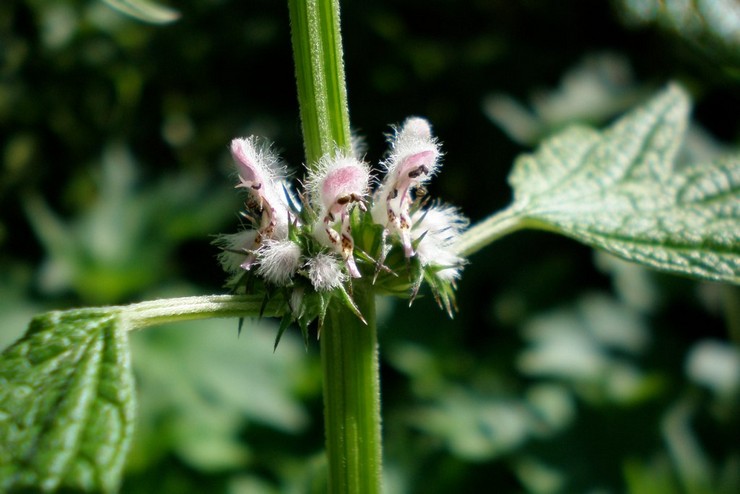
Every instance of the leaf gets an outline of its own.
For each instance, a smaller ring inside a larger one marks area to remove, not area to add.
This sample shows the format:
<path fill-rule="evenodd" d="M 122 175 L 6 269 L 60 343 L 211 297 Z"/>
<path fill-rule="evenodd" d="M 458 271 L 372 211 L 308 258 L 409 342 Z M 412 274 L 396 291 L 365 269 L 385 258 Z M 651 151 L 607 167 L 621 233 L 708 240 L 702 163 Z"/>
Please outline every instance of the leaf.
<path fill-rule="evenodd" d="M 687 41 L 705 55 L 737 69 L 740 63 L 740 11 L 736 0 L 703 0 L 681 1 L 649 0 L 621 0 L 618 4 L 624 19 L 629 24 L 642 24 L 655 23 Z"/>
<path fill-rule="evenodd" d="M 632 112 L 602 133 L 583 127 L 571 128 L 544 142 L 537 152 L 518 159 L 509 179 L 515 191 L 514 204 L 507 211 L 508 221 L 513 213 L 522 226 L 556 231 L 629 260 L 658 269 L 706 279 L 740 283 L 740 155 L 676 170 L 674 160 L 686 128 L 689 105 L 687 96 L 681 88 L 671 85 L 642 107 Z"/>
<path fill-rule="evenodd" d="M 146 0 L 103 0 L 103 2 L 116 10 L 135 18 L 147 22 L 159 24 L 169 23 L 177 20 L 180 16 L 179 12 L 173 9 L 150 2 Z"/>
<path fill-rule="evenodd" d="M 0 355 L 0 491 L 9 492 L 28 489 L 49 492 L 61 489 L 114 492 L 118 487 L 134 424 L 134 395 L 127 332 L 119 309 L 80 309 L 44 314 L 33 319 L 25 336 Z"/>

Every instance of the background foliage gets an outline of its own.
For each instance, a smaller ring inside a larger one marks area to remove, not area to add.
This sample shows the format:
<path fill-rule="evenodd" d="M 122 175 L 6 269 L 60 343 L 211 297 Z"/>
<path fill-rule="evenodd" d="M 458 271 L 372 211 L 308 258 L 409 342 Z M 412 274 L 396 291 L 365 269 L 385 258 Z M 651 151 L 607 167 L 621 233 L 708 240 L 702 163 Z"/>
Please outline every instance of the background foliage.
<path fill-rule="evenodd" d="M 459 314 L 450 322 L 427 296 L 408 310 L 403 303 L 383 301 L 380 325 L 386 470 L 388 492 L 591 492 L 736 492 L 740 489 L 739 412 L 740 384 L 740 296 L 736 288 L 657 274 L 616 260 L 556 235 L 523 231 L 474 255 L 459 288 Z M 98 2 L 71 0 L 53 2 L 9 0 L 0 4 L 0 346 L 19 336 L 31 315 L 41 310 L 224 291 L 211 235 L 236 229 L 239 199 L 232 191 L 227 143 L 235 135 L 261 134 L 277 142 L 291 165 L 303 159 L 285 4 L 271 1 L 196 0 L 176 5 L 184 15 L 174 24 L 156 27 L 134 22 Z M 388 125 L 412 114 L 428 116 L 446 148 L 444 178 L 433 182 L 433 194 L 456 204 L 476 221 L 511 201 L 506 178 L 515 157 L 571 121 L 603 124 L 671 79 L 687 86 L 695 99 L 694 126 L 680 158 L 691 163 L 737 147 L 740 140 L 740 35 L 715 20 L 732 19 L 733 10 L 719 16 L 646 2 L 413 1 L 368 3 L 348 0 L 342 6 L 351 121 L 366 138 L 369 160 L 380 160 Z M 316 344 L 304 352 L 295 330 L 271 353 L 275 327 L 270 321 L 250 322 L 238 339 L 235 320 L 157 328 L 131 337 L 141 413 L 123 492 L 306 492 L 321 483 L 322 447 L 320 380 Z M 699 10 L 710 4 L 732 8 L 732 2 L 693 2 Z"/>

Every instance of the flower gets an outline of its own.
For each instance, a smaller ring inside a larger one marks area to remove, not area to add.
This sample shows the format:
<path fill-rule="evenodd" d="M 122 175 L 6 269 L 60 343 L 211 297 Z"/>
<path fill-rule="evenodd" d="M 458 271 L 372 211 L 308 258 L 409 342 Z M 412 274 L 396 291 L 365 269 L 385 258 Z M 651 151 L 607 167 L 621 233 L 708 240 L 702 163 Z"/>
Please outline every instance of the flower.
<path fill-rule="evenodd" d="M 315 206 L 319 211 L 318 219 L 314 226 L 314 237 L 325 246 L 333 249 L 342 255 L 352 277 L 359 278 L 360 274 L 353 256 L 354 240 L 351 234 L 350 217 L 351 207 L 357 203 L 363 211 L 367 209 L 363 202 L 369 190 L 369 168 L 365 163 L 350 155 L 340 154 L 335 157 L 325 155 L 319 162 L 314 171 L 310 172 L 307 181 L 307 188 Z M 339 232 L 335 229 L 339 223 Z"/>
<path fill-rule="evenodd" d="M 286 309 L 279 336 L 292 321 L 297 321 L 305 338 L 311 321 L 318 318 L 321 323 L 332 300 L 336 300 L 364 320 L 352 298 L 352 278 L 362 277 L 356 259 L 375 266 L 375 277 L 361 281 L 363 291 L 373 285 L 377 293 L 408 295 L 413 302 L 423 282 L 427 282 L 439 304 L 450 314 L 455 310 L 454 289 L 465 261 L 455 250 L 456 241 L 469 222 L 456 208 L 440 203 L 420 200 L 419 190 L 439 171 L 442 151 L 426 119 L 411 116 L 389 136 L 390 151 L 380 164 L 386 174 L 376 191 L 371 192 L 371 167 L 360 158 L 360 138 L 354 138 L 352 150 L 338 150 L 321 158 L 309 168 L 303 191 L 293 196 L 287 178 L 286 168 L 267 142 L 254 136 L 231 140 L 230 151 L 237 168 L 238 188 L 246 189 L 248 195 L 242 216 L 247 220 L 244 231 L 219 237 L 216 242 L 222 249 L 218 260 L 232 276 L 229 283 L 235 290 L 255 291 L 264 290 L 268 297 L 279 294 L 284 298 Z"/>
<path fill-rule="evenodd" d="M 230 150 L 237 167 L 239 182 L 236 188 L 245 188 L 249 193 L 247 208 L 255 213 L 257 217 L 246 215 L 255 225 L 257 232 L 250 244 L 240 247 L 248 254 L 241 266 L 248 271 L 256 261 L 254 253 L 266 239 L 286 239 L 291 216 L 286 197 L 289 185 L 286 179 L 286 171 L 280 159 L 270 148 L 269 144 L 253 136 L 248 138 L 236 138 L 231 141 Z"/>
<path fill-rule="evenodd" d="M 335 256 L 325 253 L 318 253 L 307 261 L 306 266 L 308 270 L 308 277 L 314 289 L 320 292 L 329 291 L 339 287 L 347 278 L 343 272 Z"/>
<path fill-rule="evenodd" d="M 411 117 L 406 120 L 390 139 L 391 151 L 383 165 L 386 170 L 386 176 L 375 195 L 372 211 L 372 217 L 375 222 L 384 226 L 389 233 L 399 235 L 407 258 L 414 254 L 410 234 L 413 222 L 408 211 L 412 203 L 414 190 L 425 183 L 438 170 L 441 153 L 438 142 L 431 136 L 431 128 L 427 120 L 417 117 Z"/>
<path fill-rule="evenodd" d="M 417 243 L 416 254 L 423 266 L 432 266 L 438 278 L 451 282 L 459 278 L 461 269 L 466 261 L 455 251 L 455 241 L 470 222 L 455 208 L 449 205 L 435 204 L 425 210 L 418 210 L 411 215 L 414 225 L 413 238 Z"/>
<path fill-rule="evenodd" d="M 257 230 L 243 230 L 234 234 L 223 234 L 218 236 L 215 242 L 222 250 L 218 257 L 219 262 L 225 271 L 232 273 L 238 272 L 239 269 L 249 270 L 251 265 L 254 261 L 255 256 L 252 250 L 255 245 L 255 239 L 258 234 Z"/>
<path fill-rule="evenodd" d="M 288 240 L 282 240 L 266 239 L 257 253 L 258 263 L 257 274 L 263 277 L 269 282 L 278 286 L 283 286 L 288 284 L 300 265 L 301 253 L 301 249 L 299 245 L 292 241 Z"/>

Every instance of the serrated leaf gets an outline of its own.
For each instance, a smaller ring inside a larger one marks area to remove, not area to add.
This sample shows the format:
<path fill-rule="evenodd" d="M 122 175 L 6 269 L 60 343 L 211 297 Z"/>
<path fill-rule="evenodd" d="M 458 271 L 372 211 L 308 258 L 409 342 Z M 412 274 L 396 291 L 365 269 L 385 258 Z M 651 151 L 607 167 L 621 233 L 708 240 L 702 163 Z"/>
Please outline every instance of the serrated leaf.
<path fill-rule="evenodd" d="M 674 168 L 674 160 L 686 128 L 689 104 L 686 92 L 672 84 L 642 107 L 632 112 L 602 133 L 586 128 L 572 128 L 544 142 L 536 153 L 518 159 L 509 180 L 515 191 L 515 201 L 510 209 L 525 226 L 557 231 L 593 246 L 604 249 L 620 257 L 659 269 L 701 278 L 740 283 L 740 155 L 709 163 L 680 169 Z"/>
<path fill-rule="evenodd" d="M 172 22 L 178 19 L 180 16 L 179 12 L 173 9 L 150 2 L 146 0 L 103 0 L 104 3 L 117 10 L 130 16 L 143 21 L 152 23 L 161 24 Z"/>
<path fill-rule="evenodd" d="M 82 309 L 44 314 L 33 319 L 25 336 L 0 355 L 0 492 L 25 490 L 52 492 L 61 489 L 94 492 L 114 492 L 118 487 L 134 424 L 134 395 L 127 332 L 118 309 Z"/>

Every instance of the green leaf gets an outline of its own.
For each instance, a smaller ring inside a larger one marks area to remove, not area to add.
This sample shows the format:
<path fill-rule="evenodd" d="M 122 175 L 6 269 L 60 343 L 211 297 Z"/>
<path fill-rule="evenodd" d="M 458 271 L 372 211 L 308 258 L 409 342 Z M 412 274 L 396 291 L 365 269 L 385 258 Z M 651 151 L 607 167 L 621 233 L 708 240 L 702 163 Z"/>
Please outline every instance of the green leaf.
<path fill-rule="evenodd" d="M 7 492 L 29 489 L 49 492 L 59 489 L 112 492 L 117 489 L 133 429 L 134 415 L 133 377 L 131 372 L 127 332 L 119 309 L 81 309 L 44 314 L 33 319 L 25 336 L 0 355 L 0 491 Z"/>
<path fill-rule="evenodd" d="M 179 12 L 173 9 L 150 2 L 146 0 L 103 0 L 104 3 L 117 10 L 130 16 L 143 21 L 152 23 L 161 24 L 172 22 L 178 19 L 180 16 Z"/>
<path fill-rule="evenodd" d="M 706 279 L 740 283 L 740 154 L 710 163 L 679 168 L 673 165 L 686 128 L 689 108 L 688 97 L 681 88 L 671 85 L 642 107 L 635 110 L 601 133 L 585 127 L 573 127 L 544 142 L 536 153 L 519 158 L 509 178 L 516 195 L 513 205 L 465 234 L 457 248 L 467 255 L 505 233 L 526 227 L 555 231 L 628 260 L 661 270 Z"/>

